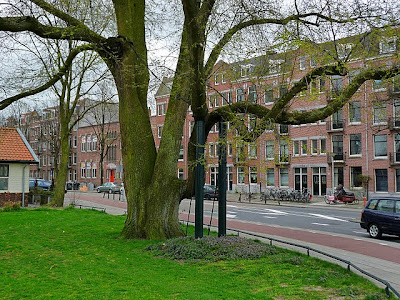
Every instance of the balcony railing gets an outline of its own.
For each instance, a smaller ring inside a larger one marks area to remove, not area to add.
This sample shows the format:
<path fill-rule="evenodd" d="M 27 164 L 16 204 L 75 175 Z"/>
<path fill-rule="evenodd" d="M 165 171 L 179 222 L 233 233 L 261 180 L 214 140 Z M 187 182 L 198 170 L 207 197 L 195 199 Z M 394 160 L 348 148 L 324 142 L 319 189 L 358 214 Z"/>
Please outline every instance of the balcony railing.
<path fill-rule="evenodd" d="M 326 128 L 328 132 L 330 132 L 335 131 L 335 132 L 339 131 L 343 131 L 345 125 L 344 120 L 338 120 L 336 121 L 326 121 Z"/>
<path fill-rule="evenodd" d="M 400 130 L 400 117 L 392 117 L 388 118 L 388 128 L 391 130 Z"/>
<path fill-rule="evenodd" d="M 346 157 L 346 153 L 327 153 L 327 164 L 332 163 L 332 159 L 334 163 L 344 163 Z"/>
<path fill-rule="evenodd" d="M 395 165 L 399 164 L 400 166 L 400 152 L 390 152 L 389 155 L 389 160 L 391 165 Z"/>

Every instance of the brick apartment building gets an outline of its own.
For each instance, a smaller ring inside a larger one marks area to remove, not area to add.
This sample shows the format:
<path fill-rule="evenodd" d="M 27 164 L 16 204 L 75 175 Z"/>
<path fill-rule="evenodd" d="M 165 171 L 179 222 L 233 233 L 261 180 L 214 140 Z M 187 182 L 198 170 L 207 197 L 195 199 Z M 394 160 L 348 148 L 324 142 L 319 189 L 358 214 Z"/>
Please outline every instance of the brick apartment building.
<path fill-rule="evenodd" d="M 274 124 L 253 143 L 244 143 L 236 134 L 234 128 L 228 123 L 227 161 L 228 173 L 228 191 L 233 192 L 249 191 L 256 192 L 269 187 L 293 188 L 299 190 L 307 187 L 315 197 L 324 195 L 340 183 L 347 189 L 362 193 L 368 179 L 368 191 L 374 193 L 400 193 L 400 76 L 388 81 L 370 80 L 363 84 L 347 104 L 339 111 L 325 120 L 310 124 L 288 126 L 284 125 Z M 214 66 L 214 72 L 208 83 L 207 99 L 210 110 L 239 101 L 249 101 L 271 108 L 275 100 L 288 90 L 291 86 L 313 68 L 318 66 L 317 59 L 306 53 L 299 50 L 288 53 L 273 54 L 232 64 L 228 64 L 221 61 Z M 346 87 L 359 70 L 372 65 L 387 65 L 399 63 L 395 60 L 398 53 L 398 37 L 392 36 L 370 41 L 363 50 L 368 52 L 367 58 L 350 58 L 348 65 L 349 71 L 347 76 L 324 76 L 310 83 L 307 91 L 299 94 L 290 102 L 290 109 L 302 111 L 322 107 L 334 97 L 336 93 Z M 156 115 L 152 116 L 153 132 L 157 146 L 160 142 L 165 114 L 168 107 L 170 80 L 165 79 L 155 96 L 156 102 Z M 218 129 L 215 125 L 207 138 L 206 153 L 206 183 L 216 185 L 218 169 L 218 152 L 217 147 Z M 189 108 L 183 133 L 181 155 L 178 165 L 177 177 L 186 178 L 188 170 L 187 157 L 187 143 L 194 124 L 194 120 Z M 351 39 L 344 39 L 338 46 L 340 58 L 351 54 L 352 47 Z M 249 129 L 257 122 L 249 115 L 242 115 Z"/>

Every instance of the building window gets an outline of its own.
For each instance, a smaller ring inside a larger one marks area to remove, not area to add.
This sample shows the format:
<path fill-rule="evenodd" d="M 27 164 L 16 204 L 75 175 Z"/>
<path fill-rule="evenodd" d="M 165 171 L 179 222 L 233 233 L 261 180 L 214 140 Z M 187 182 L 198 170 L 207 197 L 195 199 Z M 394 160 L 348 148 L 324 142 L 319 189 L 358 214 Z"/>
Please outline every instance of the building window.
<path fill-rule="evenodd" d="M 341 59 L 347 59 L 349 56 L 351 52 L 353 45 L 349 43 L 345 43 L 347 44 L 339 44 L 337 48 L 338 53 L 338 57 Z"/>
<path fill-rule="evenodd" d="M 307 146 L 307 140 L 302 140 L 301 143 L 301 155 L 305 156 L 305 154 L 306 156 L 308 151 Z"/>
<path fill-rule="evenodd" d="M 387 38 L 380 41 L 379 46 L 379 53 L 382 54 L 386 54 L 391 53 L 396 51 L 397 45 L 397 37 L 389 37 L 391 38 Z"/>
<path fill-rule="evenodd" d="M 388 190 L 388 182 L 387 169 L 375 169 L 375 182 L 376 192 L 387 192 Z"/>
<path fill-rule="evenodd" d="M 266 104 L 274 102 L 274 97 L 273 88 L 271 87 L 267 87 L 264 92 L 264 98 L 265 104 Z"/>
<path fill-rule="evenodd" d="M 257 175 L 258 177 L 257 169 L 258 168 L 254 166 L 249 168 L 249 180 L 251 184 L 257 184 L 258 180 Z"/>
<path fill-rule="evenodd" d="M 257 144 L 258 143 L 254 142 L 249 145 L 249 158 L 254 159 L 258 158 L 257 157 Z"/>
<path fill-rule="evenodd" d="M 214 85 L 219 85 L 219 74 L 215 74 L 214 77 Z"/>
<path fill-rule="evenodd" d="M 254 86 L 252 86 L 248 88 L 248 101 L 252 103 L 257 103 L 257 94 L 256 87 Z"/>
<path fill-rule="evenodd" d="M 249 129 L 250 131 L 254 130 L 257 124 L 257 119 L 256 117 L 252 115 L 253 116 L 249 116 Z"/>
<path fill-rule="evenodd" d="M 387 156 L 387 136 L 385 135 L 374 135 L 374 157 L 377 158 L 386 158 Z"/>
<path fill-rule="evenodd" d="M 266 171 L 266 184 L 268 187 L 272 187 L 275 186 L 275 177 L 274 168 L 267 168 Z"/>
<path fill-rule="evenodd" d="M 92 178 L 97 178 L 97 167 L 95 163 L 93 163 L 92 166 Z"/>
<path fill-rule="evenodd" d="M 295 156 L 299 156 L 300 152 L 299 141 L 295 140 L 297 141 L 293 141 L 293 155 Z"/>
<path fill-rule="evenodd" d="M 393 77 L 393 92 L 395 93 L 399 93 L 400 91 L 400 75 L 396 75 L 398 76 Z"/>
<path fill-rule="evenodd" d="M 311 141 L 311 154 L 313 155 L 317 155 L 318 153 L 318 140 L 314 139 L 312 140 Z"/>
<path fill-rule="evenodd" d="M 351 187 L 362 187 L 362 181 L 360 177 L 361 174 L 362 176 L 362 167 L 351 167 L 350 169 L 351 181 L 350 183 Z"/>
<path fill-rule="evenodd" d="M 77 136 L 75 136 L 77 135 L 73 136 L 73 148 L 77 148 Z"/>
<path fill-rule="evenodd" d="M 209 108 L 213 108 L 214 104 L 214 97 L 212 96 L 210 96 L 208 97 L 209 101 Z"/>
<path fill-rule="evenodd" d="M 396 169 L 396 176 L 395 174 L 396 178 L 395 178 L 396 180 L 396 192 L 400 192 L 400 169 Z"/>
<path fill-rule="evenodd" d="M 306 58 L 305 56 L 301 56 L 299 59 L 299 66 L 300 70 L 305 70 L 306 68 Z"/>
<path fill-rule="evenodd" d="M 87 144 L 86 148 L 88 149 L 86 149 L 88 152 L 92 150 L 91 147 L 92 143 L 92 139 L 91 135 L 88 135 L 87 138 Z"/>
<path fill-rule="evenodd" d="M 362 154 L 361 150 L 362 152 L 361 144 L 362 146 L 361 138 L 361 134 L 350 134 L 350 155 L 360 155 Z"/>
<path fill-rule="evenodd" d="M 344 159 L 343 154 L 343 135 L 336 135 L 332 136 L 332 151 L 334 156 L 334 160 L 338 160 L 342 161 Z"/>
<path fill-rule="evenodd" d="M 163 125 L 158 125 L 157 130 L 157 134 L 158 138 L 161 138 L 162 137 L 162 133 Z"/>
<path fill-rule="evenodd" d="M 288 93 L 288 88 L 287 84 L 281 84 L 279 87 L 279 97 L 281 98 Z"/>
<path fill-rule="evenodd" d="M 166 104 L 165 102 L 163 103 L 157 104 L 157 114 L 158 116 L 162 116 L 166 114 Z"/>
<path fill-rule="evenodd" d="M 343 118 L 343 113 L 342 109 L 340 109 L 332 115 L 332 129 L 342 129 L 344 127 Z"/>
<path fill-rule="evenodd" d="M 325 93 L 325 79 L 324 77 L 320 77 L 319 80 L 319 93 Z"/>
<path fill-rule="evenodd" d="M 245 182 L 245 174 L 244 167 L 238 167 L 237 170 L 237 183 L 240 184 L 244 184 Z"/>
<path fill-rule="evenodd" d="M 233 147 L 231 143 L 229 141 L 227 144 L 227 153 L 228 157 L 232 157 L 233 155 Z"/>
<path fill-rule="evenodd" d="M 310 67 L 312 68 L 316 67 L 317 64 L 315 58 L 311 57 L 310 60 Z"/>
<path fill-rule="evenodd" d="M 9 165 L 7 164 L 0 164 L 0 190 L 8 190 L 8 185 L 9 169 Z"/>
<path fill-rule="evenodd" d="M 335 96 L 340 94 L 343 88 L 343 80 L 342 82 L 343 76 L 337 75 L 335 75 L 331 77 L 331 86 L 332 96 L 335 97 Z"/>
<path fill-rule="evenodd" d="M 82 136 L 81 139 L 81 151 L 84 152 L 86 151 L 86 136 Z"/>
<path fill-rule="evenodd" d="M 81 178 L 85 178 L 86 176 L 86 164 L 85 162 L 81 162 Z"/>
<path fill-rule="evenodd" d="M 93 135 L 92 138 L 92 151 L 97 151 L 97 136 Z"/>
<path fill-rule="evenodd" d="M 183 168 L 178 168 L 178 179 L 183 180 L 184 178 L 184 172 Z"/>
<path fill-rule="evenodd" d="M 215 107 L 219 107 L 220 105 L 220 97 L 217 95 L 214 96 L 215 100 Z"/>
<path fill-rule="evenodd" d="M 382 80 L 375 80 L 372 82 L 373 90 L 374 91 L 376 92 L 380 91 L 384 91 L 386 88 L 385 82 Z"/>
<path fill-rule="evenodd" d="M 387 121 L 387 116 L 386 103 L 384 102 L 375 102 L 373 105 L 373 123 L 376 124 L 385 124 Z"/>
<path fill-rule="evenodd" d="M 280 187 L 288 187 L 289 185 L 289 169 L 287 168 L 281 168 L 279 169 L 280 179 Z"/>
<path fill-rule="evenodd" d="M 400 134 L 396 133 L 394 136 L 394 146 L 395 154 L 394 156 L 395 162 L 400 162 Z"/>
<path fill-rule="evenodd" d="M 350 123 L 357 123 L 361 122 L 361 105 L 360 101 L 354 101 L 349 103 L 349 119 Z"/>
<path fill-rule="evenodd" d="M 270 140 L 267 140 L 266 143 L 266 159 L 269 160 L 273 160 L 274 158 L 274 141 Z"/>
<path fill-rule="evenodd" d="M 326 154 L 326 139 L 324 138 L 322 139 L 320 139 L 320 153 L 321 155 Z"/>
<path fill-rule="evenodd" d="M 289 162 L 289 155 L 288 142 L 285 140 L 281 140 L 280 142 L 279 160 L 281 163 L 285 163 Z"/>
<path fill-rule="evenodd" d="M 213 143 L 209 143 L 209 157 L 215 157 L 215 144 Z"/>
<path fill-rule="evenodd" d="M 226 83 L 226 74 L 225 73 L 221 73 L 221 83 Z"/>
<path fill-rule="evenodd" d="M 244 98 L 244 94 L 243 89 L 237 89 L 236 92 L 236 100 L 237 102 L 241 102 L 245 100 Z"/>
<path fill-rule="evenodd" d="M 179 158 L 177 158 L 181 161 L 183 161 L 184 157 L 184 146 L 182 145 L 180 145 Z"/>

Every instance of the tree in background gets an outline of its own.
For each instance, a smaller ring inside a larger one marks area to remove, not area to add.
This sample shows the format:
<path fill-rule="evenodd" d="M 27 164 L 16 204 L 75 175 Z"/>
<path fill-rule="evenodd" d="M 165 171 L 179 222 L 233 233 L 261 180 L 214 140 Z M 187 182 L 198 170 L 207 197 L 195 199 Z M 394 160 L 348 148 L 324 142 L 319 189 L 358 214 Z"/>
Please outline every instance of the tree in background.
<path fill-rule="evenodd" d="M 164 8 L 171 8 L 175 3 L 152 2 L 148 3 L 143 0 L 114 0 L 112 7 L 109 2 L 84 1 L 70 2 L 75 7 L 91 7 L 88 14 L 78 9 L 66 11 L 62 5 L 41 0 L 26 0 L 15 6 L 3 6 L 0 19 L 0 32 L 31 32 L 42 39 L 80 41 L 74 48 L 70 49 L 62 67 L 53 75 L 52 79 L 37 88 L 0 101 L 0 109 L 19 99 L 47 89 L 68 73 L 74 60 L 80 52 L 94 51 L 99 54 L 113 76 L 119 99 L 119 114 L 124 170 L 124 180 L 128 206 L 127 217 L 122 235 L 129 238 L 159 239 L 183 235 L 178 222 L 178 210 L 180 198 L 193 192 L 193 176 L 187 183 L 176 179 L 176 163 L 179 157 L 184 121 L 190 105 L 196 122 L 205 122 L 205 134 L 220 119 L 229 120 L 241 127 L 235 116 L 239 113 L 251 113 L 260 119 L 258 129 L 270 123 L 271 118 L 275 123 L 288 124 L 307 123 L 326 118 L 343 106 L 363 82 L 372 79 L 389 78 L 399 73 L 397 65 L 381 68 L 371 67 L 363 70 L 339 96 L 324 107 L 305 113 L 288 110 L 288 105 L 295 95 L 307 88 L 308 82 L 321 75 L 342 75 L 346 73 L 345 65 L 339 59 L 316 68 L 299 81 L 276 101 L 272 109 L 248 102 L 237 103 L 209 112 L 206 100 L 207 80 L 213 75 L 213 68 L 224 49 L 240 45 L 240 38 L 253 31 L 260 35 L 270 34 L 273 38 L 264 48 L 269 51 L 271 45 L 279 45 L 284 51 L 287 44 L 294 45 L 306 41 L 309 46 L 318 46 L 315 40 L 327 37 L 332 39 L 337 32 L 354 34 L 357 29 L 369 30 L 373 26 L 390 25 L 397 15 L 395 3 L 378 1 L 374 5 L 364 6 L 357 2 L 344 6 L 339 2 L 331 1 L 311 3 L 307 1 L 288 6 L 274 1 L 249 1 L 181 0 L 181 6 L 176 7 L 180 18 L 174 28 L 179 27 L 180 48 L 160 145 L 157 153 L 154 142 L 147 105 L 147 96 L 149 81 L 148 56 L 146 38 L 146 29 L 154 25 L 152 17 L 165 16 Z M 102 14 L 109 14 L 108 20 L 116 20 L 117 29 L 99 30 L 93 27 L 93 22 Z M 244 140 L 254 140 L 258 135 L 243 130 Z M 329 29 L 329 35 L 318 34 L 313 40 L 313 34 L 318 28 Z M 56 18 L 61 21 L 60 26 L 53 26 L 50 21 Z M 193 142 L 188 156 L 194 161 Z M 242 48 L 253 52 L 249 44 Z M 151 14 L 145 13 L 152 8 Z M 204 141 L 200 141 L 200 146 L 204 145 Z"/>

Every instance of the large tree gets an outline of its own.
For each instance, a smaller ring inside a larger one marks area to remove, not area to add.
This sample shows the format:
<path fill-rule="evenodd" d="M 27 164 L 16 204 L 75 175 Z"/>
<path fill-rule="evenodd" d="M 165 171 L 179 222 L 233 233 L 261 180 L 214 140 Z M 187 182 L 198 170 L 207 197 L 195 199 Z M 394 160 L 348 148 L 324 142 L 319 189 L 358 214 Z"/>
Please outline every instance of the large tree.
<path fill-rule="evenodd" d="M 43 39 L 58 40 L 75 40 L 80 42 L 77 47 L 71 50 L 63 65 L 51 80 L 36 88 L 2 100 L 0 104 L 0 110 L 17 100 L 44 90 L 55 84 L 69 69 L 75 58 L 81 51 L 96 51 L 102 58 L 113 76 L 119 97 L 119 112 L 125 187 L 128 205 L 128 213 L 123 232 L 124 237 L 156 239 L 182 235 L 178 220 L 178 208 L 181 197 L 193 193 L 193 175 L 187 182 L 176 179 L 176 163 L 178 159 L 184 121 L 190 104 L 196 121 L 206 122 L 206 132 L 220 119 L 235 120 L 235 113 L 252 113 L 261 119 L 260 127 L 271 119 L 278 123 L 293 124 L 312 122 L 327 117 L 344 105 L 363 82 L 370 79 L 388 78 L 398 73 L 398 67 L 394 66 L 383 69 L 369 68 L 360 73 L 343 93 L 325 107 L 308 113 L 292 112 L 287 109 L 288 104 L 298 92 L 306 88 L 308 82 L 315 77 L 323 75 L 345 74 L 346 69 L 341 60 L 317 68 L 297 83 L 270 109 L 254 104 L 237 103 L 209 112 L 206 103 L 207 80 L 211 76 L 214 66 L 227 44 L 248 29 L 260 28 L 259 35 L 268 32 L 281 32 L 281 38 L 291 36 L 290 42 L 308 40 L 312 44 L 308 30 L 330 24 L 333 31 L 344 29 L 341 25 L 349 23 L 358 28 L 370 25 L 362 20 L 373 22 L 375 17 L 389 17 L 394 4 L 390 4 L 386 12 L 382 0 L 375 6 L 364 6 L 357 1 L 346 7 L 333 1 L 317 2 L 312 5 L 308 1 L 285 7 L 278 2 L 268 1 L 181 0 L 183 15 L 180 32 L 180 48 L 160 146 L 157 153 L 154 142 L 147 104 L 147 96 L 149 83 L 148 54 L 146 40 L 146 21 L 150 23 L 152 15 L 144 13 L 152 6 L 154 16 L 158 12 L 162 17 L 165 9 L 161 6 L 176 5 L 153 2 L 146 8 L 146 0 L 113 0 L 112 12 L 117 24 L 117 35 L 112 30 L 101 33 L 91 27 L 91 21 L 100 12 L 93 7 L 93 14 L 68 13 L 55 1 L 27 0 L 18 2 L 25 4 L 24 9 L 20 9 L 18 5 L 2 8 L 0 20 L 0 31 L 11 33 L 20 33 L 28 31 Z M 96 7 L 96 1 L 76 1 L 75 6 Z M 46 18 L 62 20 L 64 26 L 52 26 Z M 188 156 L 194 161 L 193 145 Z M 245 139 L 254 139 L 257 135 L 249 134 Z"/>

